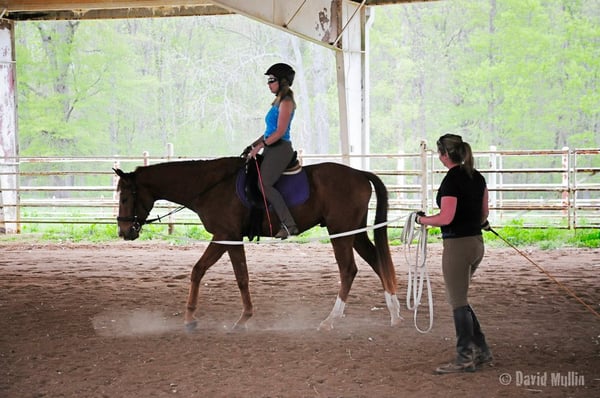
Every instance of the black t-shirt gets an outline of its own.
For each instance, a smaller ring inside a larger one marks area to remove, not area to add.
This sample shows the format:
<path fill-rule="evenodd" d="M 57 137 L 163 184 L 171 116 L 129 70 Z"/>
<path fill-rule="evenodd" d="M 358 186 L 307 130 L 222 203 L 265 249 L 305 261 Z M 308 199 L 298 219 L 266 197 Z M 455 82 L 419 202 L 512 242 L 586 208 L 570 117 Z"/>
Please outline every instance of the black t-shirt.
<path fill-rule="evenodd" d="M 483 196 L 486 185 L 485 178 L 475 169 L 471 178 L 461 166 L 455 166 L 449 170 L 440 185 L 436 199 L 437 204 L 441 209 L 441 198 L 445 196 L 457 197 L 457 206 L 454 218 L 450 224 L 441 227 L 442 234 L 442 238 L 455 238 L 468 236 L 481 235 L 482 209 Z"/>

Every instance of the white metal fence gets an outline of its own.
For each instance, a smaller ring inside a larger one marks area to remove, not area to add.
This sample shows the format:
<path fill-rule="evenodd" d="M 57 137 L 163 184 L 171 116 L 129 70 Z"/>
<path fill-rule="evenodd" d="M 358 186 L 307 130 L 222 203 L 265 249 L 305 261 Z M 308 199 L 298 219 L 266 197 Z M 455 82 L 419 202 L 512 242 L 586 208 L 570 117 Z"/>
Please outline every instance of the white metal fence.
<path fill-rule="evenodd" d="M 588 228 L 600 228 L 600 149 L 570 149 L 539 151 L 509 151 L 492 148 L 488 151 L 475 153 L 477 167 L 486 177 L 490 194 L 490 220 L 495 227 L 513 223 L 523 227 Z M 115 224 L 118 203 L 116 189 L 117 179 L 111 168 L 118 167 L 130 172 L 138 166 L 167 161 L 188 160 L 171 156 L 151 157 L 146 153 L 139 157 L 109 157 L 105 158 L 71 157 L 23 157 L 0 161 L 0 231 L 20 233 L 30 231 L 40 224 Z M 401 154 L 381 154 L 351 157 L 350 161 L 364 166 L 379 175 L 387 185 L 390 197 L 390 220 L 398 220 L 411 211 L 420 210 L 435 211 L 435 196 L 437 188 L 446 171 L 437 158 L 437 152 L 428 149 L 423 142 L 420 152 Z M 165 221 L 171 225 L 200 224 L 198 217 L 188 209 Z M 342 162 L 341 155 L 316 155 L 299 153 L 304 165 L 325 161 Z M 155 206 L 151 215 L 163 215 L 176 205 L 160 201 Z"/>

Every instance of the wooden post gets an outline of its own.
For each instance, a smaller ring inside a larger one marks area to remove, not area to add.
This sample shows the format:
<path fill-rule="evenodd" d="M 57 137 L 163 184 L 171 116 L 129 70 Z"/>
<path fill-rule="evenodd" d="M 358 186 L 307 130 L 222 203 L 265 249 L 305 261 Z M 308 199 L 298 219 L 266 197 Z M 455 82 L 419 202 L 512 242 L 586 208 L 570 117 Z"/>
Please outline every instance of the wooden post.
<path fill-rule="evenodd" d="M 490 171 L 487 182 L 488 188 L 488 193 L 489 197 L 488 200 L 490 207 L 494 208 L 498 208 L 498 173 L 496 172 L 498 169 L 497 158 L 498 160 L 497 147 L 495 146 L 490 146 L 490 150 L 488 168 Z M 496 210 L 490 211 L 490 216 L 488 216 L 488 220 L 495 221 Z"/>
<path fill-rule="evenodd" d="M 428 182 L 427 173 L 428 175 L 427 160 L 427 145 L 425 140 L 422 140 L 420 144 L 420 150 L 421 172 L 421 211 L 428 212 L 428 191 L 427 193 Z"/>
<path fill-rule="evenodd" d="M 18 186 L 18 163 L 17 114 L 16 83 L 16 69 L 14 37 L 14 22 L 6 19 L 0 19 L 0 232 L 5 233 L 20 233 L 20 225 L 19 195 Z"/>
<path fill-rule="evenodd" d="M 175 222 L 173 213 L 172 215 L 171 213 L 168 218 L 168 234 L 171 235 L 174 233 L 174 222 Z M 167 143 L 167 161 L 171 161 L 174 153 L 174 147 L 172 143 Z M 171 206 L 169 206 L 169 212 L 171 208 Z"/>
<path fill-rule="evenodd" d="M 565 188 L 562 192 L 562 198 L 563 214 L 567 216 L 567 222 L 568 228 L 571 228 L 571 224 L 569 219 L 570 213 L 570 193 L 571 189 L 570 178 L 570 165 L 569 158 L 570 152 L 568 147 L 564 147 L 561 149 L 565 152 L 562 155 L 562 166 L 563 170 L 562 175 L 562 186 Z"/>
<path fill-rule="evenodd" d="M 4 214 L 4 210 L 2 196 L 2 181 L 0 178 L 0 234 L 4 234 L 6 233 L 6 229 L 4 221 L 5 219 Z"/>
<path fill-rule="evenodd" d="M 117 191 L 118 181 L 119 181 L 119 177 L 118 177 L 115 172 L 112 176 L 112 185 L 114 189 L 113 192 L 113 200 L 116 204 L 116 205 L 113 209 L 113 214 L 116 218 L 118 216 L 119 202 L 119 195 Z M 119 160 L 115 160 L 113 163 L 113 167 L 114 169 L 118 169 L 120 168 L 120 164 Z"/>

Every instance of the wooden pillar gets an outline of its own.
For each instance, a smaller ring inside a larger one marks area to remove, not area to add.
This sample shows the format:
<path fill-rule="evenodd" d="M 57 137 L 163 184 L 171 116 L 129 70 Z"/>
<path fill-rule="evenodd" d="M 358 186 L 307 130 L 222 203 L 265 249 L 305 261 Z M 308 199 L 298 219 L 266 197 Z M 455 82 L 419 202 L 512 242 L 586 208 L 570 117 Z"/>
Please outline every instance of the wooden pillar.
<path fill-rule="evenodd" d="M 16 105 L 16 69 L 14 45 L 14 21 L 0 19 L 0 233 L 18 233 L 20 228 L 18 222 L 19 218 L 18 203 L 18 151 Z"/>

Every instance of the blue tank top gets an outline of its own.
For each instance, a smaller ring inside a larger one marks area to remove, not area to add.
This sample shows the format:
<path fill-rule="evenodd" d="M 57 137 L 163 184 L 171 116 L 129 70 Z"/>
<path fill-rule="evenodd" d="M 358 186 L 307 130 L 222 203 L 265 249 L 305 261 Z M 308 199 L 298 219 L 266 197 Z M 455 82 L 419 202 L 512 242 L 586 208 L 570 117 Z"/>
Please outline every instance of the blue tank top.
<path fill-rule="evenodd" d="M 266 125 L 266 129 L 264 134 L 264 138 L 267 138 L 277 130 L 277 126 L 279 114 L 279 105 L 273 105 L 268 112 L 265 118 Z M 287 141 L 291 141 L 290 133 L 291 123 L 293 119 L 295 111 L 292 111 L 289 124 L 282 138 Z"/>

